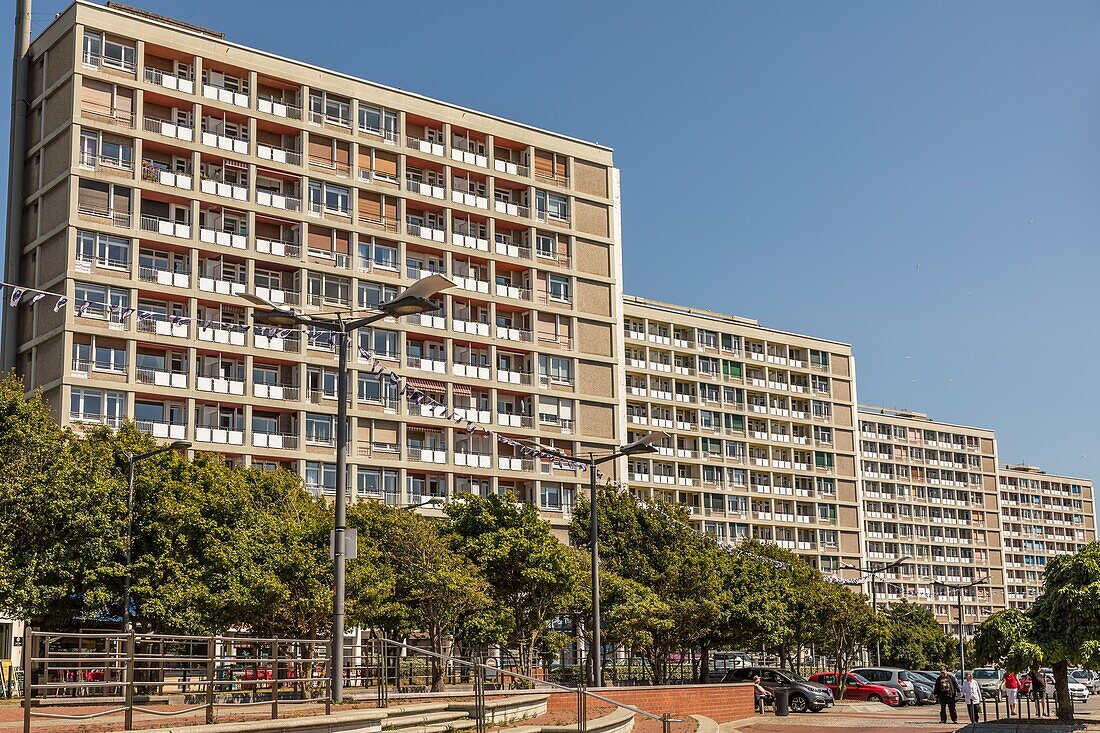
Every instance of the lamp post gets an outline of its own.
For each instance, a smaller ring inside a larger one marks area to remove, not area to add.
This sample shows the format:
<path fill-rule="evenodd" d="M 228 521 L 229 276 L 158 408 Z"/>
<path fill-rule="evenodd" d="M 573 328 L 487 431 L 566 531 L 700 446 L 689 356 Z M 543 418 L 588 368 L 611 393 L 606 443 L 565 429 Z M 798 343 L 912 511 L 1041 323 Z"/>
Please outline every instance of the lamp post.
<path fill-rule="evenodd" d="M 589 656 L 590 666 L 590 685 L 599 687 L 603 685 L 601 637 L 600 604 L 599 598 L 600 590 L 598 567 L 599 561 L 597 498 L 597 485 L 596 466 L 626 456 L 658 452 L 654 443 L 669 436 L 665 433 L 652 432 L 610 453 L 602 454 L 589 453 L 587 457 L 575 455 L 570 456 L 548 447 L 539 446 L 543 451 L 557 452 L 563 458 L 588 465 L 590 496 L 590 550 L 591 554 L 592 636 L 591 648 Z"/>
<path fill-rule="evenodd" d="M 970 588 L 985 584 L 989 581 L 989 576 L 971 582 L 966 584 L 951 584 L 940 581 L 934 581 L 934 584 L 955 591 L 957 599 L 959 644 L 960 650 L 960 675 L 965 677 L 965 656 L 964 623 L 962 603 L 963 591 Z"/>
<path fill-rule="evenodd" d="M 844 567 L 855 570 L 870 576 L 871 580 L 872 610 L 877 614 L 877 587 L 876 583 L 878 574 L 898 567 L 911 558 L 907 555 L 890 563 L 879 566 L 859 567 L 845 564 Z M 876 661 L 876 665 L 881 667 L 881 647 L 880 642 L 877 638 L 875 643 Z"/>
<path fill-rule="evenodd" d="M 454 285 L 451 281 L 441 275 L 432 275 L 413 284 L 393 300 L 379 305 L 369 315 L 359 316 L 344 312 L 310 315 L 277 305 L 256 295 L 242 294 L 242 298 L 255 305 L 265 306 L 270 310 L 253 314 L 254 323 L 283 327 L 314 326 L 329 331 L 336 340 L 338 353 L 336 449 L 336 488 L 333 542 L 334 572 L 333 610 L 330 662 L 331 666 L 330 697 L 334 703 L 342 700 L 343 682 L 343 656 L 345 609 L 345 594 L 347 459 L 348 427 L 347 406 L 349 399 L 348 370 L 348 347 L 357 329 L 384 319 L 433 312 L 439 307 L 428 298 Z"/>
<path fill-rule="evenodd" d="M 181 440 L 159 448 L 139 454 L 125 452 L 121 454 L 128 464 L 127 526 L 125 558 L 125 570 L 122 621 L 123 631 L 130 631 L 130 604 L 133 523 L 135 483 L 135 467 L 139 462 L 160 454 L 175 450 L 185 450 L 191 447 L 191 442 Z"/>

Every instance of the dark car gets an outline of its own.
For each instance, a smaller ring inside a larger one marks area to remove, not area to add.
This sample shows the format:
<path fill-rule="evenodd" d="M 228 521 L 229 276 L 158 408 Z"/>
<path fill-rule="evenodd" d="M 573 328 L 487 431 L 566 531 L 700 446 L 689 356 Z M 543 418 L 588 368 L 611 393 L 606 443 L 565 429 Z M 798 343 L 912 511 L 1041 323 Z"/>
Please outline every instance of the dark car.
<path fill-rule="evenodd" d="M 909 671 L 910 679 L 914 687 L 914 693 L 917 705 L 931 704 L 936 702 L 933 684 L 926 681 L 925 676 Z"/>
<path fill-rule="evenodd" d="M 902 702 L 901 694 L 897 689 L 872 683 L 856 674 L 848 673 L 845 691 L 845 699 L 873 702 L 882 702 L 891 706 L 900 706 Z M 836 674 L 832 672 L 819 672 L 810 676 L 809 681 L 828 687 L 835 697 L 837 693 Z"/>
<path fill-rule="evenodd" d="M 771 692 L 778 688 L 785 688 L 789 690 L 789 707 L 792 712 L 818 712 L 834 704 L 833 694 L 826 686 L 813 683 L 792 672 L 769 667 L 748 666 L 743 668 L 728 670 L 722 682 L 752 682 L 754 677 L 759 676 L 761 686 Z"/>

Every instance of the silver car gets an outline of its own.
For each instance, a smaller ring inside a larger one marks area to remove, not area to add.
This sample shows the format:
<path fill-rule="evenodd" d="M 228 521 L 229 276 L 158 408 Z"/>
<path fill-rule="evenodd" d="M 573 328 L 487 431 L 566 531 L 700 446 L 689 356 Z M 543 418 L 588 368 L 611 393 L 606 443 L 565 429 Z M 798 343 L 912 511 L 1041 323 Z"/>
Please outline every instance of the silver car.
<path fill-rule="evenodd" d="M 918 705 L 913 679 L 914 675 L 906 670 L 898 668 L 861 668 L 850 671 L 861 676 L 870 682 L 896 688 L 901 694 L 903 704 L 910 705 Z"/>

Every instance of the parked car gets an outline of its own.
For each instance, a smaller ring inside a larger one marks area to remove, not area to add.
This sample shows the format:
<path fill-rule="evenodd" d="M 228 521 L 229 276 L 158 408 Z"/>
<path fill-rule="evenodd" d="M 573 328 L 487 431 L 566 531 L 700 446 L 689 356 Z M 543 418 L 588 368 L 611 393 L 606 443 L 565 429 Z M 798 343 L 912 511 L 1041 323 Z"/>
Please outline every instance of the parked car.
<path fill-rule="evenodd" d="M 854 669 L 850 670 L 871 682 L 896 688 L 901 693 L 904 704 L 918 704 L 914 685 L 910 674 L 907 670 L 896 668 L 874 667 Z"/>
<path fill-rule="evenodd" d="M 708 681 L 713 682 L 721 681 L 727 672 L 734 669 L 739 669 L 753 664 L 751 657 L 745 651 L 719 651 L 712 653 L 708 675 Z"/>
<path fill-rule="evenodd" d="M 994 668 L 977 668 L 972 671 L 974 679 L 978 684 L 981 690 L 984 699 L 996 699 L 1001 697 L 1000 688 L 1000 684 L 1003 673 L 1002 671 Z"/>
<path fill-rule="evenodd" d="M 1068 684 L 1071 700 L 1075 703 L 1087 703 L 1090 696 L 1089 688 L 1076 679 L 1072 674 L 1068 677 Z M 1048 695 L 1053 695 L 1056 688 L 1053 674 L 1046 672 L 1047 692 Z"/>
<path fill-rule="evenodd" d="M 914 693 L 917 705 L 931 704 L 936 702 L 933 685 L 927 681 L 924 676 L 908 670 L 909 677 L 914 687 Z"/>
<path fill-rule="evenodd" d="M 1100 690 L 1100 675 L 1092 671 L 1079 669 L 1070 671 L 1071 677 L 1075 679 L 1089 689 L 1090 694 L 1097 694 Z"/>
<path fill-rule="evenodd" d="M 900 692 L 895 688 L 872 683 L 857 674 L 848 673 L 846 678 L 845 699 L 881 702 L 891 706 L 902 706 L 902 698 Z M 837 693 L 837 674 L 830 672 L 819 672 L 810 676 L 808 681 L 827 687 L 836 699 Z"/>
<path fill-rule="evenodd" d="M 759 676 L 763 687 L 770 692 L 782 687 L 789 688 L 789 704 L 791 712 L 818 712 L 835 704 L 832 693 L 827 686 L 813 683 L 792 672 L 771 667 L 750 666 L 728 671 L 722 682 L 751 682 L 755 676 Z"/>

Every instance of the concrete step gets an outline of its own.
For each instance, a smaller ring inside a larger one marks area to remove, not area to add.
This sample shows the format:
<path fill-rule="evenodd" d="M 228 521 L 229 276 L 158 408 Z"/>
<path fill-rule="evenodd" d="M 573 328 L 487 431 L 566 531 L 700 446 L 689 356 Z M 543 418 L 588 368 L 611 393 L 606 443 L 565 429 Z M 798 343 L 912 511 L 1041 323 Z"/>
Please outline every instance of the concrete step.
<path fill-rule="evenodd" d="M 445 723 L 439 724 L 389 729 L 392 733 L 451 733 L 455 731 L 461 731 L 475 728 L 477 724 L 474 720 L 464 717 L 455 719 Z"/>
<path fill-rule="evenodd" d="M 438 710 L 421 712 L 393 714 L 393 710 L 383 721 L 383 730 L 397 731 L 428 726 L 435 726 L 461 720 L 468 720 L 466 713 L 459 711 Z"/>

